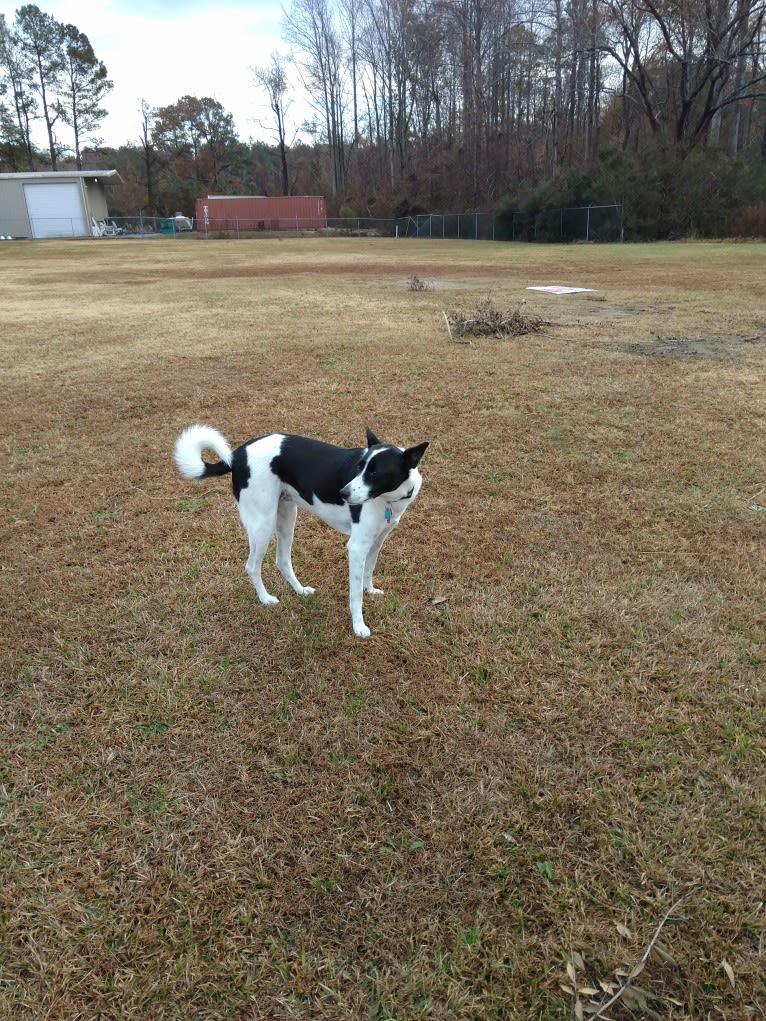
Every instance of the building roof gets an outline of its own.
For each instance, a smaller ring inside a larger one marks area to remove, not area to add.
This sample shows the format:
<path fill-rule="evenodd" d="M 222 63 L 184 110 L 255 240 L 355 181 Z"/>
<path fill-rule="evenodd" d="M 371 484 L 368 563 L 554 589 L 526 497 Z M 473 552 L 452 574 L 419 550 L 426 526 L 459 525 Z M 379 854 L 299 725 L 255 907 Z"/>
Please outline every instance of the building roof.
<path fill-rule="evenodd" d="M 88 179 L 95 180 L 102 179 L 110 183 L 123 182 L 118 170 L 94 170 L 36 171 L 5 173 L 0 173 L 0 179 L 11 180 L 18 180 L 43 177 L 65 180 L 70 179 Z"/>

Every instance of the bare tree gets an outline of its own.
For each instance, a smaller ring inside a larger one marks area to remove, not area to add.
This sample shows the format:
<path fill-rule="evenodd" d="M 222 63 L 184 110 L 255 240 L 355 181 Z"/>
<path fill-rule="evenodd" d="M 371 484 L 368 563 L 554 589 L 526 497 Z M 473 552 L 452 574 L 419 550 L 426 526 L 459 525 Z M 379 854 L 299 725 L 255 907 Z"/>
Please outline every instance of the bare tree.
<path fill-rule="evenodd" d="M 353 132 L 352 145 L 355 146 L 359 140 L 359 101 L 358 97 L 359 75 L 359 66 L 360 28 L 362 20 L 361 11 L 362 5 L 361 0 L 338 0 L 345 27 L 348 58 L 351 72 L 351 91 L 353 126 Z"/>
<path fill-rule="evenodd" d="M 345 186 L 346 166 L 344 116 L 345 109 L 344 80 L 344 57 L 342 39 L 337 26 L 333 8 L 328 0 L 294 0 L 285 20 L 285 33 L 288 40 L 298 45 L 304 55 L 299 65 L 307 90 L 320 109 L 324 119 L 330 168 L 330 189 L 333 195 L 343 192 Z"/>
<path fill-rule="evenodd" d="M 750 75 L 736 74 L 742 60 L 761 52 L 766 5 L 763 0 L 695 0 L 682 4 L 666 5 L 653 0 L 601 0 L 609 17 L 608 31 L 602 42 L 603 47 L 622 69 L 654 133 L 668 132 L 676 144 L 688 148 L 704 141 L 717 114 L 726 108 L 763 95 L 766 69 L 759 60 Z"/>
<path fill-rule="evenodd" d="M 283 61 L 277 53 L 272 53 L 269 64 L 262 67 L 252 67 L 255 84 L 266 91 L 270 108 L 274 115 L 276 124 L 276 134 L 280 160 L 282 195 L 290 195 L 287 154 L 285 115 L 290 105 L 287 99 L 288 87 L 287 74 Z"/>
<path fill-rule="evenodd" d="M 156 118 L 156 113 L 145 100 L 142 100 L 140 109 L 141 117 L 141 132 L 140 143 L 142 151 L 146 180 L 147 206 L 151 213 L 155 212 L 156 206 L 154 189 L 155 173 L 158 163 L 158 156 L 152 138 L 152 121 Z"/>

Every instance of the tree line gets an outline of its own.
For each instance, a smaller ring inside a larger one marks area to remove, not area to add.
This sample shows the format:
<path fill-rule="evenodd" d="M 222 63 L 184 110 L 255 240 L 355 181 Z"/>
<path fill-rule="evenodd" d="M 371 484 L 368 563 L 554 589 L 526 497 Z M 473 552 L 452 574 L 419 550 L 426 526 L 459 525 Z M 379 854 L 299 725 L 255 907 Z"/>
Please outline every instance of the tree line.
<path fill-rule="evenodd" d="M 292 63 L 316 116 L 301 127 L 299 143 L 290 134 L 290 110 L 296 97 L 289 84 L 290 62 L 276 55 L 253 71 L 253 87 L 270 109 L 266 140 L 240 140 L 230 114 L 210 97 L 185 96 L 163 109 L 141 104 L 139 140 L 112 151 L 88 152 L 87 158 L 111 158 L 127 182 L 117 200 L 130 213 L 136 207 L 163 212 L 191 209 L 195 197 L 208 193 L 323 193 L 332 212 L 379 216 L 421 211 L 493 210 L 625 201 L 626 223 L 635 236 L 719 233 L 738 224 L 748 230 L 766 226 L 766 62 L 764 58 L 765 0 L 292 0 L 284 19 L 284 38 L 296 47 Z M 50 143 L 46 159 L 54 169 L 61 154 L 54 130 L 58 119 L 74 132 L 73 158 L 81 166 L 80 140 L 105 116 L 100 104 L 111 83 L 84 35 L 28 5 L 17 11 L 14 27 L 0 21 L 0 155 L 4 168 L 41 159 L 29 142 L 30 118 L 43 118 Z"/>
<path fill-rule="evenodd" d="M 100 104 L 113 86 L 107 75 L 106 67 L 96 56 L 88 37 L 73 25 L 60 22 L 34 5 L 26 5 L 17 10 L 14 25 L 8 26 L 4 15 L 0 14 L 0 142 L 3 152 L 3 164 L 15 169 L 22 163 L 32 171 L 45 161 L 55 171 L 65 150 L 60 139 L 60 126 L 67 125 L 71 137 L 70 149 L 78 168 L 82 168 L 82 144 L 85 137 L 96 129 L 107 113 Z M 45 154 L 38 153 L 32 141 L 33 127 L 41 120 L 49 144 Z"/>

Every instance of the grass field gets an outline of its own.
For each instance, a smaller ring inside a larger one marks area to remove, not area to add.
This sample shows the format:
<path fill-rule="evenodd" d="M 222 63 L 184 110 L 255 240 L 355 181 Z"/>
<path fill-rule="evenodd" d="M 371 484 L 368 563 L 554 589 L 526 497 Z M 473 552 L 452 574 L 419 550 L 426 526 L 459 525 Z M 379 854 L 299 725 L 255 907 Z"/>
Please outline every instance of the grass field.
<path fill-rule="evenodd" d="M 2 584 L 0 798 L 0 1016 L 17 1021 L 264 1019 L 764 1019 L 766 529 L 766 246 L 758 243 L 543 247 L 382 239 L 211 241 L 177 239 L 7 243 L 0 247 Z M 170 459 L 176 433 L 194 421 L 210 422 L 235 443 L 278 429 L 359 446 L 368 423 L 382 439 L 405 445 L 428 439 L 422 493 L 382 552 L 377 579 L 386 595 L 364 601 L 371 639 L 355 639 L 348 619 L 344 539 L 310 518 L 299 519 L 294 555 L 298 576 L 318 592 L 304 601 L 285 587 L 270 558 L 263 573 L 282 603 L 262 608 L 243 570 L 248 547 L 225 479 L 197 485 L 181 480 Z M 487 299 L 512 307 L 520 300 L 550 324 L 536 336 L 450 343 L 441 312 Z M 577 284 L 593 291 L 559 298 L 525 289 L 536 284 Z"/>

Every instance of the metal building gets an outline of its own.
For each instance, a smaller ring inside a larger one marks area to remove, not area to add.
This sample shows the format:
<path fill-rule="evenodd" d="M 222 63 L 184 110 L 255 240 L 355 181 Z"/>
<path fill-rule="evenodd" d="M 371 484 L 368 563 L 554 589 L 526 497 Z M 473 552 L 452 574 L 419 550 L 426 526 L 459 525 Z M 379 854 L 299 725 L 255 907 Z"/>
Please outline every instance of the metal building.
<path fill-rule="evenodd" d="M 79 171 L 0 173 L 0 237 L 27 238 L 47 238 L 97 236 L 102 232 L 102 226 L 108 214 L 106 186 L 122 181 L 117 170 Z"/>

